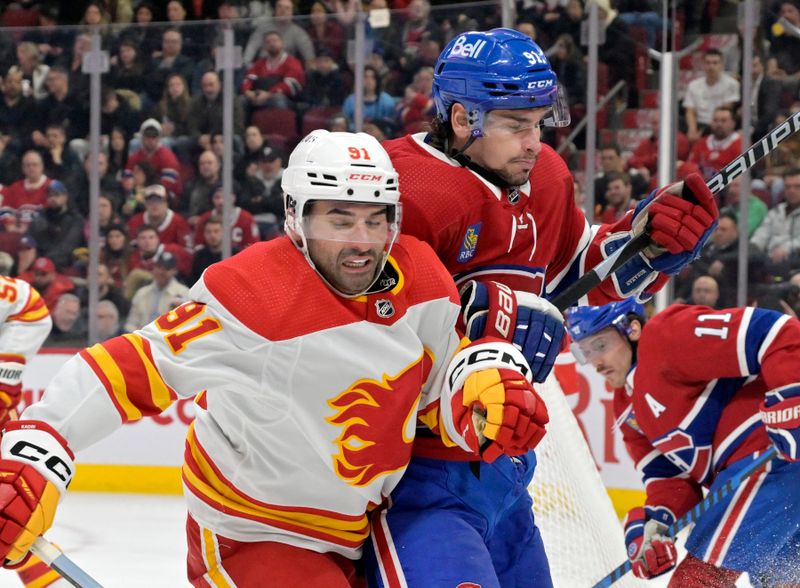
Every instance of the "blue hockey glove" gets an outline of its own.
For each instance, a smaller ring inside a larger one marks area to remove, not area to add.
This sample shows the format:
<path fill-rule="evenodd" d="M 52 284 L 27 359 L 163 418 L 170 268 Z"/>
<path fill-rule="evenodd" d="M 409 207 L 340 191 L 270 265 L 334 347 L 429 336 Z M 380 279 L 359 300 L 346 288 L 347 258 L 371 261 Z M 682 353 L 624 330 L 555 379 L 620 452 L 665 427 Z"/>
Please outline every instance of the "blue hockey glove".
<path fill-rule="evenodd" d="M 465 327 L 465 333 L 472 341 L 488 336 L 505 339 L 519 349 L 531 367 L 533 380 L 541 383 L 547 378 L 560 351 L 565 332 L 562 315 L 554 306 L 544 299 L 531 293 L 515 291 L 497 282 L 479 282 L 471 280 L 462 287 L 461 294 L 462 315 Z"/>
<path fill-rule="evenodd" d="M 800 461 L 800 384 L 794 384 L 768 391 L 760 407 L 761 417 L 771 440 L 783 458 L 792 461 Z"/>
<path fill-rule="evenodd" d="M 655 246 L 645 251 L 650 266 L 656 271 L 671 275 L 679 273 L 681 269 L 696 259 L 717 224 L 719 213 L 714 197 L 700 175 L 695 173 L 687 176 L 685 180 L 653 191 L 650 195 L 636 206 L 631 222 L 634 236 L 646 230 Z"/>
<path fill-rule="evenodd" d="M 667 572 L 676 566 L 677 558 L 677 552 L 673 540 L 665 534 L 669 526 L 674 522 L 675 518 L 669 510 L 665 508 L 637 507 L 629 511 L 624 521 L 624 529 L 627 552 L 632 565 L 632 570 L 638 578 L 649 579 Z"/>

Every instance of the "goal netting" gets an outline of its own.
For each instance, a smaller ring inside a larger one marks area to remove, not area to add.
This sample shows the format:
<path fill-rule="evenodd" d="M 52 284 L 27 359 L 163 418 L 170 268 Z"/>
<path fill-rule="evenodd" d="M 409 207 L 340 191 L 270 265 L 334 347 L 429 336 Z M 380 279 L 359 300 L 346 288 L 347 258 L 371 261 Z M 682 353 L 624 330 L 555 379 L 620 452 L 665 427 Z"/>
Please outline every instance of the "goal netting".
<path fill-rule="evenodd" d="M 626 560 L 622 527 L 611 502 L 584 437 L 555 376 L 551 374 L 545 383 L 535 387 L 547 405 L 550 419 L 544 439 L 536 448 L 537 464 L 533 480 L 528 489 L 533 498 L 535 518 L 542 535 L 551 570 L 554 586 L 558 588 L 589 588 Z M 647 586 L 646 582 L 628 574 L 613 585 L 621 587 Z"/>

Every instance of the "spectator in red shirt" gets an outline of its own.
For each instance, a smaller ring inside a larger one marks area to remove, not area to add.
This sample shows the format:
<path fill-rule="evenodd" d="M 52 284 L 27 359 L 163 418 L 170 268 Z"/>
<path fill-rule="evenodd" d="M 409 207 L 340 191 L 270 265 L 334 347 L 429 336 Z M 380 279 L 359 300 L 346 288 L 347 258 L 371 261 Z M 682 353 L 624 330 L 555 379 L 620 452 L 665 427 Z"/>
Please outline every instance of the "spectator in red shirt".
<path fill-rule="evenodd" d="M 697 140 L 693 146 L 688 160 L 697 164 L 700 168 L 705 179 L 709 180 L 728 164 L 742 153 L 742 140 L 741 135 L 736 129 L 736 120 L 732 108 L 725 106 L 715 108 L 712 119 L 710 134 Z"/>
<path fill-rule="evenodd" d="M 140 128 L 141 142 L 141 148 L 135 152 L 131 154 L 126 165 L 126 170 L 131 170 L 139 161 L 146 161 L 150 163 L 159 175 L 159 181 L 171 192 L 175 195 L 176 199 L 180 199 L 183 189 L 181 177 L 179 172 L 180 168 L 176 155 L 160 141 L 162 131 L 160 123 L 156 119 L 150 118 L 143 122 Z"/>
<path fill-rule="evenodd" d="M 191 251 L 191 230 L 185 218 L 168 207 L 168 199 L 167 192 L 164 186 L 159 183 L 145 187 L 145 211 L 134 215 L 128 222 L 128 234 L 137 234 L 139 228 L 143 225 L 149 225 L 155 227 L 159 234 L 160 242 L 167 244 L 173 244 Z"/>
<path fill-rule="evenodd" d="M 277 32 L 272 31 L 265 34 L 263 45 L 266 56 L 255 61 L 247 71 L 246 77 L 242 84 L 241 89 L 251 109 L 256 109 L 266 107 L 279 107 L 288 108 L 292 107 L 293 101 L 301 95 L 305 81 L 304 65 L 295 57 L 285 52 L 281 35 Z"/>
<path fill-rule="evenodd" d="M 19 278 L 31 284 L 38 290 L 49 309 L 53 309 L 59 297 L 63 294 L 74 290 L 74 285 L 70 278 L 65 275 L 57 273 L 55 265 L 48 257 L 39 257 L 34 261 L 30 270 L 19 275 Z"/>
<path fill-rule="evenodd" d="M 51 180 L 44 173 L 44 163 L 41 154 L 35 150 L 29 150 L 22 156 L 22 168 L 23 178 L 2 189 L 2 206 L 20 210 L 27 209 L 29 213 L 37 211 L 46 204 L 47 188 Z"/>
<path fill-rule="evenodd" d="M 238 206 L 233 206 L 229 225 L 231 229 L 231 244 L 234 249 L 243 249 L 259 240 L 259 230 L 252 214 Z M 205 224 L 212 215 L 223 219 L 223 208 L 224 200 L 223 187 L 219 184 L 214 190 L 211 197 L 212 210 L 206 212 L 200 216 L 196 227 L 194 239 L 196 249 L 200 246 L 206 244 L 204 232 Z M 232 193 L 232 200 L 236 202 L 236 195 Z"/>

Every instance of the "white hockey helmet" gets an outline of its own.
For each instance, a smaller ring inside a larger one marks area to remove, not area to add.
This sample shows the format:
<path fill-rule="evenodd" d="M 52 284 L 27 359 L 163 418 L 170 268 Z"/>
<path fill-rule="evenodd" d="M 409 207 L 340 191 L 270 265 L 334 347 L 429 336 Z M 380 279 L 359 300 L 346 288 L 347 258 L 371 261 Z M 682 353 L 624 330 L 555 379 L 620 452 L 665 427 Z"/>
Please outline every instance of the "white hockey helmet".
<path fill-rule="evenodd" d="M 371 235 L 369 239 L 380 239 L 384 248 L 384 254 L 376 273 L 376 280 L 384 265 L 393 244 L 400 232 L 401 210 L 398 176 L 387 153 L 375 138 L 365 133 L 333 132 L 320 129 L 312 132 L 303 139 L 291 153 L 281 181 L 286 216 L 285 229 L 311 265 L 316 268 L 308 253 L 308 239 L 337 239 L 331 234 L 319 235 L 312 234 L 311 211 L 310 204 L 320 199 L 362 204 L 387 205 L 388 230 L 377 235 Z M 373 245 L 377 240 L 369 240 Z"/>

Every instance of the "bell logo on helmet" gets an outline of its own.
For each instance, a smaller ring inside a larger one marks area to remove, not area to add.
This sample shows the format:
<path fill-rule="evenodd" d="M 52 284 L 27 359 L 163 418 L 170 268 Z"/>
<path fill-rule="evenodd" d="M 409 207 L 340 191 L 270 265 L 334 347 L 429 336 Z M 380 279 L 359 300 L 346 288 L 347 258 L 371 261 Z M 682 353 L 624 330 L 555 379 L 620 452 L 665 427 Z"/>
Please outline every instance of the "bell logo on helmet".
<path fill-rule="evenodd" d="M 450 57 L 457 56 L 476 59 L 486 44 L 486 40 L 480 40 L 474 43 L 466 43 L 467 37 L 466 35 L 461 35 L 455 42 L 448 56 Z"/>
<path fill-rule="evenodd" d="M 528 82 L 528 89 L 541 89 L 545 88 L 552 87 L 554 83 L 553 78 L 548 80 L 540 80 Z"/>

